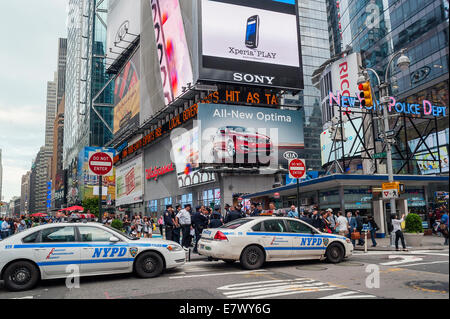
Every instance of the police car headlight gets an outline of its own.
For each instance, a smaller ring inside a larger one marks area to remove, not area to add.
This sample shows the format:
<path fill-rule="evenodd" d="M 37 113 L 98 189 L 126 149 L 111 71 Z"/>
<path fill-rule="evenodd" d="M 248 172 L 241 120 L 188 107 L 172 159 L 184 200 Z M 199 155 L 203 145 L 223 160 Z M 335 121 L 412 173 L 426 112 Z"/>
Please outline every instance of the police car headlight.
<path fill-rule="evenodd" d="M 179 245 L 168 245 L 166 248 L 170 251 L 181 251 L 184 249 Z"/>

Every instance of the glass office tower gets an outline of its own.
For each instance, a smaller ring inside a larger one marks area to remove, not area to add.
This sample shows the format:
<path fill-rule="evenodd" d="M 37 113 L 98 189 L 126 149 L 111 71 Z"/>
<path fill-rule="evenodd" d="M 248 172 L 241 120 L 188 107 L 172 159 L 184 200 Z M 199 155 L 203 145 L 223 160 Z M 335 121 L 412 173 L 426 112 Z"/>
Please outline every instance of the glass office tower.
<path fill-rule="evenodd" d="M 299 3 L 299 13 L 301 44 L 303 68 L 304 80 L 304 89 L 300 96 L 300 102 L 303 106 L 305 122 L 304 125 L 305 147 L 300 157 L 306 159 L 307 168 L 313 170 L 321 170 L 320 134 L 322 133 L 321 92 L 312 85 L 312 74 L 317 68 L 330 58 L 330 51 L 328 39 L 328 29 L 326 5 L 326 0 L 301 0 Z"/>
<path fill-rule="evenodd" d="M 66 87 L 65 107 L 63 167 L 66 169 L 73 166 L 81 149 L 86 146 L 102 146 L 112 138 L 112 134 L 94 111 L 92 107 L 92 99 L 110 79 L 106 73 L 105 57 L 106 51 L 106 31 L 107 1 L 89 0 L 69 0 L 67 51 Z M 113 120 L 113 109 L 107 106 L 95 106 L 108 125 L 112 128 Z M 112 104 L 112 90 L 105 90 L 95 102 L 106 105 Z"/>

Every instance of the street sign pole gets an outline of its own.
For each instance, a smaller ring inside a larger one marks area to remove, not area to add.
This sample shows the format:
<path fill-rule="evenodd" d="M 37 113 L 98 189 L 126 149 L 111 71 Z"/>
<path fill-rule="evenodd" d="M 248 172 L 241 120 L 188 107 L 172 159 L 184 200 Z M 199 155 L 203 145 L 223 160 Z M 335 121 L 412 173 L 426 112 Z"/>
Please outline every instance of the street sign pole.
<path fill-rule="evenodd" d="M 296 186 L 297 190 L 297 209 L 299 210 L 300 203 L 299 200 L 300 195 L 299 188 L 299 180 L 297 177 L 296 181 L 297 180 Z"/>
<path fill-rule="evenodd" d="M 102 219 L 102 181 L 103 177 L 102 175 L 98 175 L 99 181 L 99 223 Z"/>

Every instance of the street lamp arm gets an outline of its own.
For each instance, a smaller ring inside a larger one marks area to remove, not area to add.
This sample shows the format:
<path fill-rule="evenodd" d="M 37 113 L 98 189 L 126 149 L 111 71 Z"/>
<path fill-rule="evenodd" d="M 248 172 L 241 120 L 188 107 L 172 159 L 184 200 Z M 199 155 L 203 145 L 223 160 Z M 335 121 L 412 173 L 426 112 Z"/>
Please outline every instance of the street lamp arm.
<path fill-rule="evenodd" d="M 398 56 L 405 53 L 408 50 L 404 48 L 402 49 L 392 56 L 388 63 L 387 68 L 385 74 L 385 79 L 384 84 L 388 85 L 387 84 L 389 83 L 388 78 L 389 80 L 389 73 L 391 66 L 392 63 L 395 59 Z"/>
<path fill-rule="evenodd" d="M 374 74 L 375 74 L 376 77 L 378 82 L 378 86 L 382 85 L 381 84 L 381 81 L 379 76 L 375 70 L 371 68 L 367 68 L 364 70 L 370 71 Z"/>

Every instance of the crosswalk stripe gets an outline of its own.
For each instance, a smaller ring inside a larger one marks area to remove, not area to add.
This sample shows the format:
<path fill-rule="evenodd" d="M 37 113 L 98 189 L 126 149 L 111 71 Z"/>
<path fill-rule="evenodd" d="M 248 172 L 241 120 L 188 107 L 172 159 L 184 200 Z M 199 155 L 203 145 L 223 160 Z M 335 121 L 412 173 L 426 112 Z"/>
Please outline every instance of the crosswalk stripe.
<path fill-rule="evenodd" d="M 256 299 L 295 294 L 311 292 L 315 292 L 340 289 L 339 287 L 308 278 L 295 278 L 297 279 L 277 280 L 263 281 L 248 283 L 233 284 L 225 286 L 219 287 L 218 290 L 222 290 L 222 293 L 228 298 L 245 298 Z"/>
<path fill-rule="evenodd" d="M 255 274 L 261 273 L 266 274 L 272 274 L 272 272 L 269 272 L 265 270 L 261 269 L 262 270 L 242 271 L 227 272 L 219 273 L 213 273 L 203 274 L 193 275 L 173 276 L 168 278 L 171 279 L 176 279 L 189 278 L 202 277 L 209 276 L 207 277 L 214 276 L 232 275 L 236 275 Z"/>

